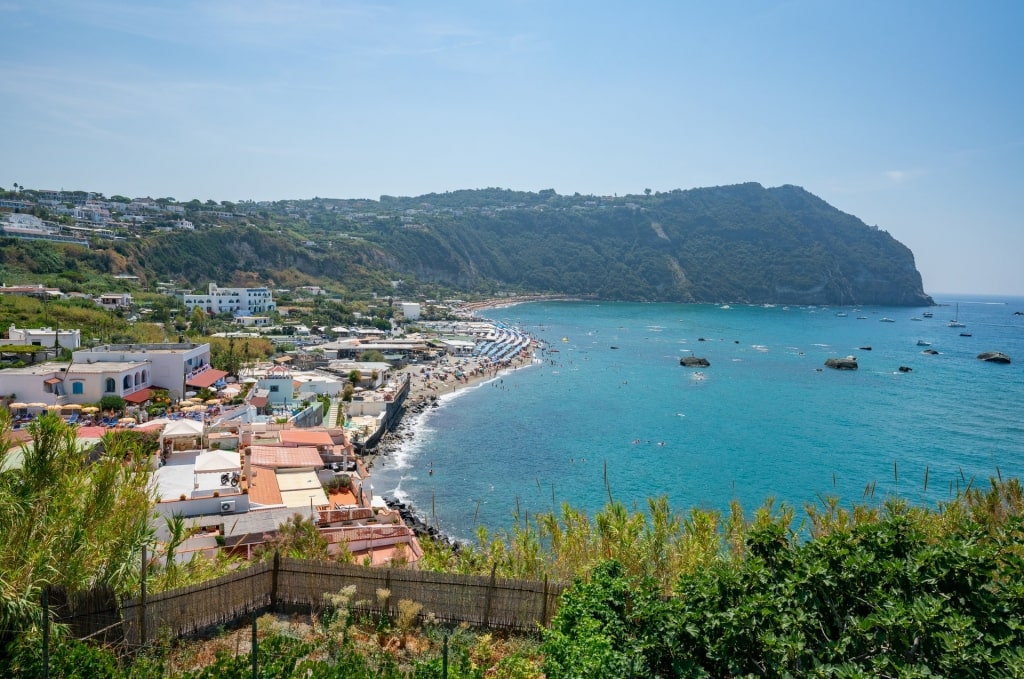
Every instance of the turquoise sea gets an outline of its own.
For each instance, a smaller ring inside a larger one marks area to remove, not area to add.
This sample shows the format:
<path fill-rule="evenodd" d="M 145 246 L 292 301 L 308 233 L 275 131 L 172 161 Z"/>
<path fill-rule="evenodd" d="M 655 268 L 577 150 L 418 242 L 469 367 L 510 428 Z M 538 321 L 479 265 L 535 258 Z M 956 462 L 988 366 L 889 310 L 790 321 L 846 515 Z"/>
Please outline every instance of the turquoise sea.
<path fill-rule="evenodd" d="M 483 316 L 519 327 L 547 343 L 534 364 L 454 395 L 412 423 L 416 435 L 397 452 L 377 461 L 372 474 L 377 493 L 411 502 L 424 519 L 455 538 L 472 539 L 478 523 L 492 529 L 512 526 L 515 505 L 534 514 L 565 502 L 594 511 L 606 503 L 605 472 L 614 498 L 644 507 L 647 497 L 665 495 L 679 511 L 695 506 L 723 509 L 735 498 L 751 511 L 769 498 L 801 506 L 829 493 L 850 502 L 863 500 L 867 486 L 874 484 L 873 502 L 895 493 L 916 502 L 938 502 L 969 482 L 986 483 L 989 476 L 1024 476 L 1024 315 L 1024 299 L 937 294 L 935 308 L 776 307 L 567 302 L 533 303 L 489 311 Z M 823 367 L 827 357 L 857 356 L 859 371 L 838 371 Z M 977 361 L 978 352 L 1000 350 L 1014 359 L 1010 366 Z M 691 354 L 708 358 L 710 368 L 682 368 L 679 358 Z M 947 327 L 956 314 L 967 328 Z"/>

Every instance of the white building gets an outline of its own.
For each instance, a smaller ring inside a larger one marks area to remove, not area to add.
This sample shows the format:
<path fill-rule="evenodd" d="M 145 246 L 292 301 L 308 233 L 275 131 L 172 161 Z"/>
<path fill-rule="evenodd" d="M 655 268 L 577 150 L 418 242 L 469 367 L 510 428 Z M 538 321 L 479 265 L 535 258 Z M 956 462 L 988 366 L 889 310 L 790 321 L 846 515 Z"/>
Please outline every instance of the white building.
<path fill-rule="evenodd" d="M 97 303 L 107 309 L 114 310 L 119 308 L 126 309 L 132 307 L 132 295 L 129 293 L 105 293 L 96 299 Z"/>
<path fill-rule="evenodd" d="M 8 330 L 8 339 L 0 339 L 0 345 L 4 344 L 28 346 L 54 347 L 56 342 L 63 349 L 77 350 L 81 345 L 80 330 L 57 330 L 49 328 L 29 329 L 18 329 L 12 324 Z"/>
<path fill-rule="evenodd" d="M 420 304 L 411 302 L 401 302 L 400 306 L 403 316 L 408 320 L 416 320 L 420 318 L 421 312 Z"/>
<path fill-rule="evenodd" d="M 210 387 L 223 381 L 227 373 L 210 367 L 210 344 L 179 343 L 170 344 L 107 345 L 75 352 L 71 364 L 52 362 L 0 371 L 0 394 L 16 394 L 18 399 L 25 402 L 62 403 L 95 403 L 105 396 L 118 396 L 130 402 L 141 403 L 151 396 L 153 387 L 167 389 L 175 400 L 183 398 L 186 391 Z"/>
<path fill-rule="evenodd" d="M 208 314 L 216 314 L 229 313 L 236 316 L 249 316 L 272 312 L 277 308 L 269 289 L 264 287 L 258 288 L 220 288 L 216 284 L 211 283 L 207 294 L 183 294 L 183 303 L 190 311 L 198 307 Z"/>

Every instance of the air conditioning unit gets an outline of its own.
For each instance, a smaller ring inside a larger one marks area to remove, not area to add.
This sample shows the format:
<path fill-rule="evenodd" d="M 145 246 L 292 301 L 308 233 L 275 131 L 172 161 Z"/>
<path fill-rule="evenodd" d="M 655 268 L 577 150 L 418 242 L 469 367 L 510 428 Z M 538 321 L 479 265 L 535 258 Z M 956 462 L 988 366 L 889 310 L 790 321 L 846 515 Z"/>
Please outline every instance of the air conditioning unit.
<path fill-rule="evenodd" d="M 220 502 L 220 510 L 222 514 L 227 513 L 233 513 L 235 510 L 235 500 L 228 500 Z"/>

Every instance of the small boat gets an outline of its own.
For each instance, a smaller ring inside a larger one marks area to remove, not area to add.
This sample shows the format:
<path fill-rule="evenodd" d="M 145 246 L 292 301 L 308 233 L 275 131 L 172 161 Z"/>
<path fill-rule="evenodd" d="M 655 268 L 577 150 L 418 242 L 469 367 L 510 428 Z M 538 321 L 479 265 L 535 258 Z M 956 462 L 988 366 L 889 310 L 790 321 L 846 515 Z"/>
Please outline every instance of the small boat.
<path fill-rule="evenodd" d="M 925 318 L 932 318 L 934 314 L 931 312 L 923 312 L 922 315 Z"/>
<path fill-rule="evenodd" d="M 916 342 L 917 346 L 931 346 L 931 343 L 927 341 L 920 339 Z"/>
<path fill-rule="evenodd" d="M 971 337 L 973 336 L 972 333 L 968 332 L 961 332 L 960 335 L 962 337 Z"/>
<path fill-rule="evenodd" d="M 892 319 L 887 317 L 880 318 L 880 322 L 892 323 L 896 322 Z"/>
<path fill-rule="evenodd" d="M 959 321 L 959 306 L 957 303 L 956 308 L 956 313 L 954 319 L 950 320 L 947 326 L 953 328 L 963 328 L 967 326 L 963 323 Z"/>
<path fill-rule="evenodd" d="M 919 317 L 913 317 L 909 320 L 914 321 L 922 321 L 923 319 Z"/>
<path fill-rule="evenodd" d="M 835 315 L 838 317 L 846 317 L 849 315 L 845 312 L 837 312 Z"/>

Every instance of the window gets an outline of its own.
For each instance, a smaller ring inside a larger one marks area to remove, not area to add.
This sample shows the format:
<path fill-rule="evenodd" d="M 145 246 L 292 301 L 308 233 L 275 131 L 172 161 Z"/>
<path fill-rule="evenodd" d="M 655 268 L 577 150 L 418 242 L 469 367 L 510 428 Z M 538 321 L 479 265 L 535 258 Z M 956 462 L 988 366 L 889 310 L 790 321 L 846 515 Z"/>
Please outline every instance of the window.
<path fill-rule="evenodd" d="M 126 375 L 123 379 L 123 388 L 127 390 L 131 388 L 132 386 L 131 376 Z"/>
<path fill-rule="evenodd" d="M 269 390 L 271 393 L 275 393 L 279 392 L 279 386 L 277 385 L 270 385 Z"/>
<path fill-rule="evenodd" d="M 107 378 L 105 385 L 105 392 L 110 393 L 115 392 L 116 388 L 116 381 L 112 378 Z"/>

